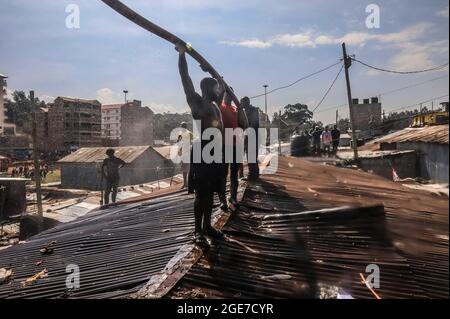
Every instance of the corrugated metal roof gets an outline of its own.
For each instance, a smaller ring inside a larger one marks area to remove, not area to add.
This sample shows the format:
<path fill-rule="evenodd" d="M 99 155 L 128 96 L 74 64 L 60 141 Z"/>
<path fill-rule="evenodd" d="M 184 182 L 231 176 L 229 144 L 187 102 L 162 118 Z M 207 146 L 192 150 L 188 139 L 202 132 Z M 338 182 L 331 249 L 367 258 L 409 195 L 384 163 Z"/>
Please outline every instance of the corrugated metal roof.
<path fill-rule="evenodd" d="M 184 191 L 162 197 L 133 204 L 122 205 L 93 212 L 72 222 L 60 225 L 36 236 L 25 243 L 0 251 L 0 267 L 13 270 L 13 280 L 9 283 L 0 285 L 0 299 L 9 298 L 120 298 L 136 292 L 154 275 L 163 270 L 182 246 L 191 242 L 194 222 L 193 205 L 193 198 Z M 71 291 L 66 288 L 66 267 L 70 264 L 78 265 L 80 269 L 80 289 Z M 26 287 L 20 283 L 43 270 L 48 268 L 48 276 Z M 56 241 L 53 254 L 42 255 L 39 250 L 52 241 Z M 42 260 L 41 264 L 35 263 Z"/>
<path fill-rule="evenodd" d="M 407 128 L 402 130 L 382 137 L 378 139 L 372 141 L 360 148 L 363 150 L 374 149 L 378 149 L 380 143 L 391 143 L 414 142 L 434 143 L 443 144 L 449 144 L 449 124 L 443 125 L 427 126 L 419 128 Z"/>
<path fill-rule="evenodd" d="M 161 147 L 155 147 L 154 150 L 160 154 L 160 155 L 166 159 L 171 160 L 171 158 L 170 153 L 172 146 L 165 146 Z"/>
<path fill-rule="evenodd" d="M 81 148 L 73 153 L 69 155 L 58 161 L 58 163 L 90 163 L 101 162 L 107 157 L 105 151 L 111 147 L 94 147 L 95 148 Z M 112 147 L 111 148 L 115 150 L 115 156 L 123 160 L 127 163 L 131 163 L 151 147 L 149 146 L 129 146 L 125 147 Z"/>
<path fill-rule="evenodd" d="M 434 195 L 409 189 L 368 173 L 324 165 L 319 165 L 298 159 L 282 158 L 276 175 L 265 176 L 263 183 L 249 185 L 239 209 L 232 217 L 224 229 L 228 237 L 209 250 L 170 293 L 169 298 L 282 298 L 321 297 L 336 293 L 340 289 L 356 298 L 375 298 L 368 288 L 360 281 L 359 273 L 366 275 L 366 265 L 375 264 L 380 268 L 380 288 L 375 291 L 383 298 L 448 298 L 448 197 Z M 348 205 L 355 208 L 331 209 Z M 384 205 L 384 211 L 379 207 L 380 203 Z"/>

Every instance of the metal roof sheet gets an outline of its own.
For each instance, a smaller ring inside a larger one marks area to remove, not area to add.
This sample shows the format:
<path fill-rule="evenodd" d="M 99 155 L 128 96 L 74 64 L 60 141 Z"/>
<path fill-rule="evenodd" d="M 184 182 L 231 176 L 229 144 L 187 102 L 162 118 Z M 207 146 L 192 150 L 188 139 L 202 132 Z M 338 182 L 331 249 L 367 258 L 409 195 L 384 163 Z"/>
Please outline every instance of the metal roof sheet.
<path fill-rule="evenodd" d="M 377 149 L 380 143 L 391 143 L 414 142 L 434 143 L 441 144 L 449 144 L 449 124 L 445 125 L 441 125 L 427 126 L 419 128 L 407 128 L 382 137 L 374 140 L 360 148 L 362 149 Z"/>
<path fill-rule="evenodd" d="M 93 147 L 94 148 L 81 148 L 73 153 L 69 155 L 58 161 L 58 163 L 92 163 L 101 162 L 107 157 L 105 151 L 111 147 Z M 131 163 L 144 153 L 146 151 L 152 147 L 149 146 L 129 146 L 125 147 L 112 147 L 111 148 L 115 150 L 115 156 L 123 160 L 127 163 Z"/>
<path fill-rule="evenodd" d="M 383 298 L 448 298 L 448 197 L 413 191 L 402 186 L 365 172 L 317 164 L 293 158 L 281 158 L 277 173 L 265 176 L 261 183 L 253 183 L 247 189 L 239 210 L 233 215 L 224 229 L 227 237 L 207 252 L 170 293 L 169 298 L 317 298 L 336 297 L 337 291 L 341 289 L 355 298 L 376 298 L 361 281 L 359 273 L 366 275 L 366 267 L 371 263 L 380 267 L 380 288 L 375 291 Z M 378 206 L 381 202 L 384 206 L 384 211 Z M 348 208 L 332 209 L 343 206 Z"/>
<path fill-rule="evenodd" d="M 186 192 L 180 192 L 155 199 L 98 210 L 67 224 L 62 224 L 32 238 L 25 243 L 0 251 L 0 268 L 13 269 L 13 280 L 6 284 L 0 284 L 0 299 L 9 298 L 116 298 L 125 297 L 136 292 L 153 276 L 163 269 L 183 245 L 191 242 L 191 233 L 194 221 L 192 196 L 188 196 Z M 80 270 L 80 288 L 72 291 L 66 287 L 66 267 L 70 264 L 78 265 Z M 21 283 L 44 269 L 48 269 L 48 276 L 39 280 L 24 288 Z M 53 254 L 42 255 L 39 250 L 52 241 L 56 241 Z M 42 260 L 41 264 L 35 263 Z"/>

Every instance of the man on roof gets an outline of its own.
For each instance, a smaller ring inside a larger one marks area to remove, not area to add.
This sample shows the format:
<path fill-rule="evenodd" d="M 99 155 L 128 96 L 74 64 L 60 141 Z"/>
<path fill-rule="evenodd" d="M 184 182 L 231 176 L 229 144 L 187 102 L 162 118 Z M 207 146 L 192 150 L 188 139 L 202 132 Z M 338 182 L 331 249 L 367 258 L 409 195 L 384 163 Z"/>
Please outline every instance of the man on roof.
<path fill-rule="evenodd" d="M 105 205 L 109 204 L 110 195 L 112 192 L 111 199 L 112 203 L 116 202 L 117 195 L 120 178 L 119 170 L 126 164 L 123 160 L 115 156 L 115 150 L 110 148 L 106 152 L 107 158 L 103 162 L 101 170 L 102 176 L 106 179 L 106 184 L 104 190 L 104 203 Z"/>

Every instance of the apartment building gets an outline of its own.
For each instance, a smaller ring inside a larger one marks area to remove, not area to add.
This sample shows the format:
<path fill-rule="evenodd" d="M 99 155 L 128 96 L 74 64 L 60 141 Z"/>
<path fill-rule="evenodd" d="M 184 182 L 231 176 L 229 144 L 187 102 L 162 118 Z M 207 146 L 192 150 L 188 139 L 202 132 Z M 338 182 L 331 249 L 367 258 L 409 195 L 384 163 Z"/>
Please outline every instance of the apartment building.
<path fill-rule="evenodd" d="M 96 147 L 101 145 L 101 104 L 96 100 L 89 100 L 66 97 L 58 97 L 50 107 L 47 112 L 48 124 L 48 134 L 49 150 L 72 150 L 84 147 Z"/>
<path fill-rule="evenodd" d="M 154 141 L 153 130 L 153 121 L 154 113 L 149 107 L 142 107 L 142 102 L 137 100 L 123 104 L 102 105 L 102 139 L 112 142 L 111 144 L 119 146 L 132 146 L 153 145 Z"/>

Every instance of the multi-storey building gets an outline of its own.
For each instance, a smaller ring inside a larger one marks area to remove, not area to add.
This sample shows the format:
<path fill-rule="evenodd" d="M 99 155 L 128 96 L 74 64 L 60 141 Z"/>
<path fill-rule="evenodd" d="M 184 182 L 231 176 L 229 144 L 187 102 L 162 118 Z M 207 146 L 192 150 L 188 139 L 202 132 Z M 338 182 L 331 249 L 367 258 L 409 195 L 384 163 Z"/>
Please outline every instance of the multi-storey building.
<path fill-rule="evenodd" d="M 142 107 L 141 101 L 136 100 L 123 104 L 102 105 L 102 135 L 103 139 L 115 142 L 111 144 L 123 146 L 132 146 L 153 145 L 154 140 L 153 131 L 153 119 L 154 113 L 149 107 Z"/>
<path fill-rule="evenodd" d="M 48 132 L 49 150 L 58 150 L 77 149 L 81 147 L 95 147 L 101 145 L 101 104 L 96 100 L 87 100 L 75 98 L 63 97 L 58 97 L 48 110 Z"/>

